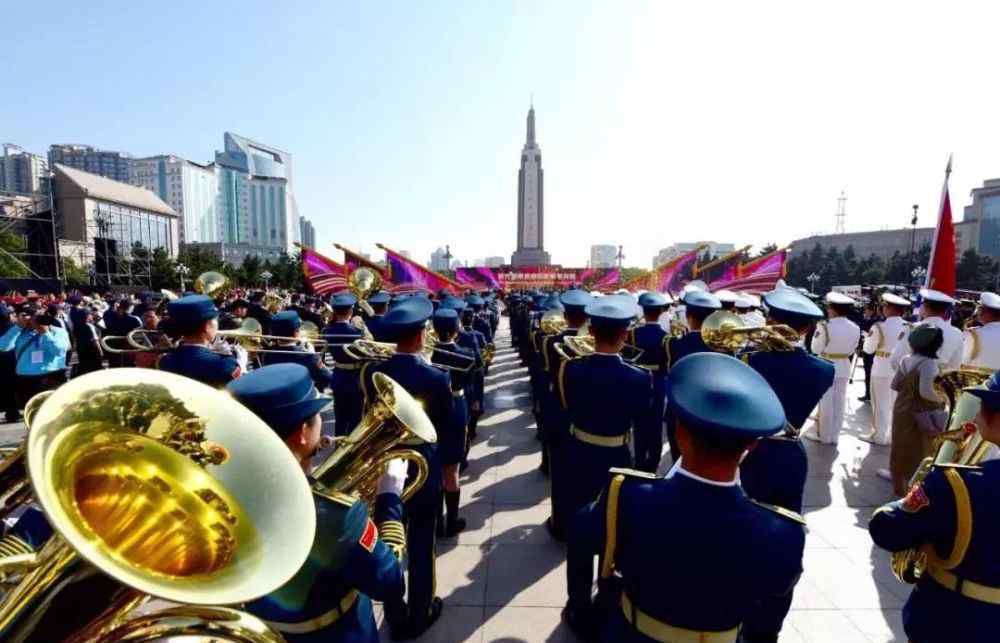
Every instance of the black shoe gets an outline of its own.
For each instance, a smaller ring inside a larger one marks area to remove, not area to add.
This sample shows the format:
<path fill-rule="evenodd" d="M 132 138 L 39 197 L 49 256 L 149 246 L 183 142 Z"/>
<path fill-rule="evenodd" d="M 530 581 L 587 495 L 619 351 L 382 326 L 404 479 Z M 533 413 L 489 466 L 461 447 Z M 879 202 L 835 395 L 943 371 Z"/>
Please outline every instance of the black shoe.
<path fill-rule="evenodd" d="M 562 618 L 566 623 L 570 630 L 582 641 L 589 643 L 589 642 L 598 640 L 598 633 L 599 629 L 589 622 L 589 619 L 583 618 L 579 615 L 567 605 L 562 609 Z"/>
<path fill-rule="evenodd" d="M 546 520 L 545 525 L 549 532 L 552 537 L 558 542 L 565 542 L 566 539 L 565 534 L 562 529 L 558 528 L 553 521 L 551 517 Z"/>
<path fill-rule="evenodd" d="M 445 537 L 452 537 L 465 530 L 467 523 L 466 519 L 460 517 L 450 521 L 449 521 L 445 531 Z"/>
<path fill-rule="evenodd" d="M 865 396 L 863 397 L 859 397 L 858 400 L 860 402 L 870 402 L 870 397 Z"/>
<path fill-rule="evenodd" d="M 418 638 L 428 630 L 439 618 L 443 609 L 443 600 L 439 597 L 435 597 L 430 604 L 426 618 L 419 621 L 411 620 L 407 627 L 398 632 L 390 630 L 390 635 L 393 640 L 410 640 Z"/>

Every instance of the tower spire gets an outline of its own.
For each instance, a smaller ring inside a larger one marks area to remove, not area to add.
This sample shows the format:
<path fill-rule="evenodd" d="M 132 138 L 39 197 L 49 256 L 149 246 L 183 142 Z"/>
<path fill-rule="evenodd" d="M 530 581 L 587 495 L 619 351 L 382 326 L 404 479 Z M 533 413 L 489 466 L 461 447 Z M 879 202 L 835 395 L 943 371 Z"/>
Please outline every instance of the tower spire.
<path fill-rule="evenodd" d="M 533 98 L 530 106 L 527 118 L 527 139 L 526 144 L 529 146 L 534 146 L 535 142 L 535 117 L 533 105 Z"/>

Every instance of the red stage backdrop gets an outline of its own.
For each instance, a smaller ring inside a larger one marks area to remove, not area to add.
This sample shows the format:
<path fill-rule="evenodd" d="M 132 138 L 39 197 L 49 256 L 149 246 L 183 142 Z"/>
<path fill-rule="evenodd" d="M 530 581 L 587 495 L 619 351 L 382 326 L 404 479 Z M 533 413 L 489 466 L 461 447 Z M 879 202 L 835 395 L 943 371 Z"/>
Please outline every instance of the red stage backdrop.
<path fill-rule="evenodd" d="M 620 271 L 616 268 L 604 269 L 582 268 L 566 268 L 554 266 L 521 266 L 497 268 L 479 267 L 456 268 L 455 281 L 469 288 L 499 288 L 505 290 L 539 288 L 565 288 L 575 284 L 587 290 L 611 291 L 617 288 L 620 281 Z"/>

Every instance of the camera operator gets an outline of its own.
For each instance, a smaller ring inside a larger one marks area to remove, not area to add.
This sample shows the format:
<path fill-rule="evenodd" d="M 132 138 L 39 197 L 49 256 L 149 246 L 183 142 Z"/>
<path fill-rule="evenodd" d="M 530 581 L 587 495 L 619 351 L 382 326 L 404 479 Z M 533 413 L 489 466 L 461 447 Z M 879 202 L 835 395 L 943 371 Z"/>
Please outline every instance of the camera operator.
<path fill-rule="evenodd" d="M 41 391 L 54 389 L 66 381 L 66 359 L 70 345 L 69 336 L 65 329 L 53 325 L 54 318 L 47 314 L 39 314 L 36 307 L 31 304 L 24 304 L 19 311 L 16 326 L 9 329 L 0 339 L 0 351 L 13 351 L 15 364 L 15 388 L 19 408 L 23 408 L 24 404 L 35 394 Z"/>

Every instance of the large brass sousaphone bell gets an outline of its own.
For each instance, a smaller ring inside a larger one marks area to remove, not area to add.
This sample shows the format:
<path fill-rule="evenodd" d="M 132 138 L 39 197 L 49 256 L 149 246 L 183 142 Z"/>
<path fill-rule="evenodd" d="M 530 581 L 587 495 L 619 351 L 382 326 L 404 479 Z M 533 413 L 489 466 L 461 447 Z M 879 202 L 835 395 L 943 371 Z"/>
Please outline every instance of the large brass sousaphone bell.
<path fill-rule="evenodd" d="M 382 283 L 382 279 L 378 272 L 368 267 L 359 267 L 350 273 L 347 280 L 349 288 L 358 300 L 358 306 L 369 316 L 374 315 L 374 311 L 366 300 L 381 289 Z"/>
<path fill-rule="evenodd" d="M 126 622 L 126 615 L 148 595 L 191 605 L 228 605 L 246 602 L 279 588 L 297 572 L 311 548 L 315 529 L 315 511 L 307 480 L 288 448 L 257 416 L 224 393 L 193 380 L 163 371 L 130 368 L 105 370 L 82 376 L 57 389 L 33 411 L 27 442 L 27 466 L 34 495 L 56 533 L 38 553 L 35 565 L 0 603 L 0 639 L 7 641 L 44 640 L 36 631 L 42 625 L 59 627 L 68 606 L 59 603 L 60 593 L 70 580 L 100 572 L 121 584 L 102 605 L 112 607 L 74 633 L 71 640 L 103 640 Z M 153 629 L 170 633 L 168 618 Z M 217 640 L 255 640 L 234 635 Z"/>

